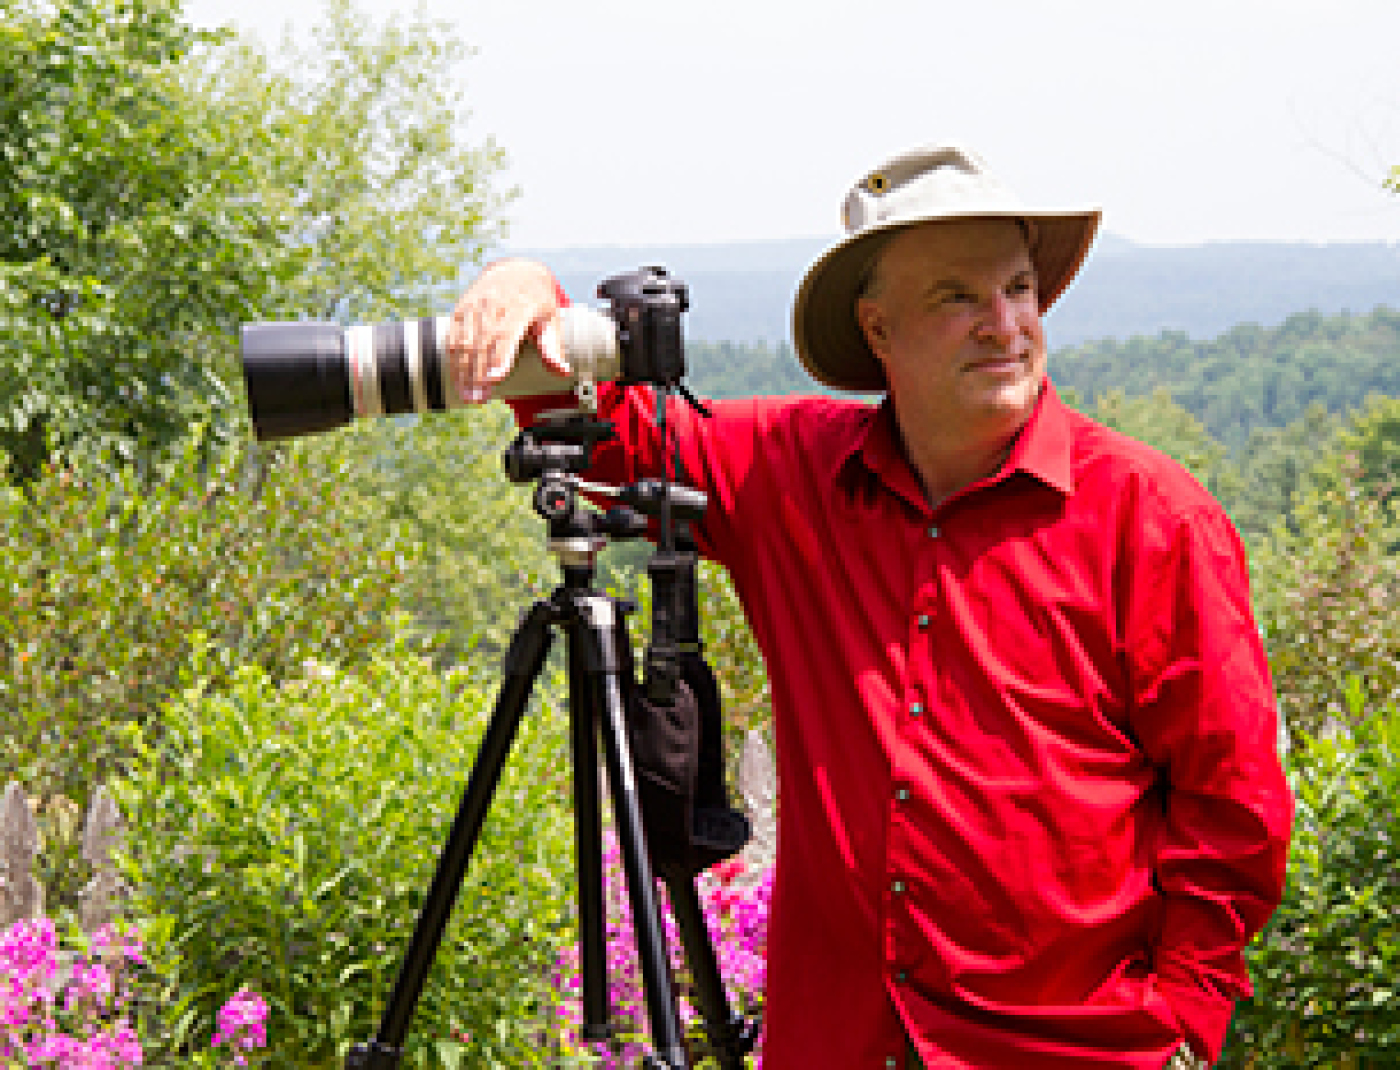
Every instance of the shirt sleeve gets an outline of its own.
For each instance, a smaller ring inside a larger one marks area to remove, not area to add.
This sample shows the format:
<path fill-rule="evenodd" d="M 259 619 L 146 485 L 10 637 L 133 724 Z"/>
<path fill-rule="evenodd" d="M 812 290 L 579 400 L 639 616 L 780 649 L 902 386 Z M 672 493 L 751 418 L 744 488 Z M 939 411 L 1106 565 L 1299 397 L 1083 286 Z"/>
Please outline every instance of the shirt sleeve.
<path fill-rule="evenodd" d="M 1128 634 L 1133 729 L 1140 746 L 1162 773 L 1165 820 L 1152 867 L 1163 905 L 1155 961 L 1159 991 L 1176 1014 L 1193 1049 L 1213 1062 L 1219 1057 L 1235 999 L 1251 993 L 1242 949 L 1274 912 L 1283 894 L 1293 802 L 1277 752 L 1277 708 L 1262 642 L 1251 611 L 1245 553 L 1234 527 L 1216 507 L 1158 524 L 1141 524 L 1142 553 L 1134 558 Z"/>

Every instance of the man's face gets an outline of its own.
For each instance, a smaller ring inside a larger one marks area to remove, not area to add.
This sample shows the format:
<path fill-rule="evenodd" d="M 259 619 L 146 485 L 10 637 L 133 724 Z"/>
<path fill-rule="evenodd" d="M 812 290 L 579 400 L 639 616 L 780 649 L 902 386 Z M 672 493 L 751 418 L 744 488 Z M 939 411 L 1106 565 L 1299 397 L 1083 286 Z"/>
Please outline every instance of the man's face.
<path fill-rule="evenodd" d="M 857 315 L 871 349 L 884 368 L 903 434 L 907 437 L 928 434 L 972 445 L 1016 433 L 1032 412 L 1045 373 L 1046 350 L 1037 297 L 1037 281 L 1021 227 L 1013 220 L 928 223 L 899 233 L 883 250 L 871 293 L 857 302 Z"/>

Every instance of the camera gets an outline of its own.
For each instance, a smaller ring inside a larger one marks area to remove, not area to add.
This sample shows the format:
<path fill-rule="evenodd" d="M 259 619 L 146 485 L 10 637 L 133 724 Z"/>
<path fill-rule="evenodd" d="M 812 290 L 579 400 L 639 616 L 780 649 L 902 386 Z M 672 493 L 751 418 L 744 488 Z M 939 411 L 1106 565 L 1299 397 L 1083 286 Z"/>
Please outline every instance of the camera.
<path fill-rule="evenodd" d="M 262 441 L 291 438 L 341 427 L 355 418 L 448 410 L 463 405 L 451 380 L 446 344 L 448 316 L 348 327 L 322 322 L 272 322 L 245 324 L 241 331 L 241 361 L 255 434 Z M 494 394 L 504 398 L 573 392 L 589 405 L 595 384 L 606 381 L 676 387 L 685 373 L 681 317 L 688 307 L 688 287 L 659 267 L 645 267 L 600 282 L 596 294 L 608 303 L 607 311 L 577 305 L 561 310 L 561 336 L 572 374 L 564 378 L 546 368 L 532 340 L 524 343 L 510 374 L 495 387 Z"/>

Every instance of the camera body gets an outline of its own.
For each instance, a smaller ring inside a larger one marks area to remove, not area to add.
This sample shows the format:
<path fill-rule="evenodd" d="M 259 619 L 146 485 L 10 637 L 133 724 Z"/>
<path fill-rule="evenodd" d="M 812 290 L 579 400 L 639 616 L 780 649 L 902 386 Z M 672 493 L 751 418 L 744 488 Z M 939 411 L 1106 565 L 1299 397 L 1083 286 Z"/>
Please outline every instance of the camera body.
<path fill-rule="evenodd" d="M 598 286 L 597 295 L 608 303 L 611 316 L 617 325 L 622 364 L 621 383 L 646 383 L 659 386 L 676 386 L 685 374 L 682 316 L 689 308 L 688 286 L 671 276 L 662 268 L 653 266 L 607 279 Z"/>

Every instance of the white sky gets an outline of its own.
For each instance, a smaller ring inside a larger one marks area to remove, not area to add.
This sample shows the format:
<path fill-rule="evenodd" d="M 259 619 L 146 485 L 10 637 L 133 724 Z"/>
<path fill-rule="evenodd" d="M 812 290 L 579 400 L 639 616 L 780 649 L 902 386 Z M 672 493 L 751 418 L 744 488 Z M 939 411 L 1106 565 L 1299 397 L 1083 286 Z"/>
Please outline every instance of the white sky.
<path fill-rule="evenodd" d="M 508 212 L 512 245 L 532 247 L 690 243 L 835 235 L 839 206 L 849 184 L 889 154 L 917 144 L 958 140 L 977 149 L 1023 198 L 1053 206 L 1097 203 L 1105 209 L 1105 229 L 1142 243 L 1188 244 L 1221 239 L 1400 240 L 1400 197 L 1383 193 L 1380 183 L 1400 155 L 1400 0 L 748 0 L 426 0 L 428 15 L 448 20 L 478 53 L 461 71 L 473 108 L 468 140 L 493 135 L 510 156 L 504 181 L 523 190 Z M 275 43 L 287 22 L 304 31 L 321 11 L 312 0 L 188 0 L 187 13 L 199 24 L 236 23 Z M 414 11 L 411 2 L 358 0 L 377 17 Z"/>

